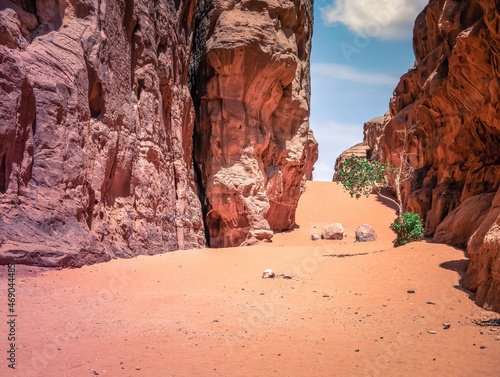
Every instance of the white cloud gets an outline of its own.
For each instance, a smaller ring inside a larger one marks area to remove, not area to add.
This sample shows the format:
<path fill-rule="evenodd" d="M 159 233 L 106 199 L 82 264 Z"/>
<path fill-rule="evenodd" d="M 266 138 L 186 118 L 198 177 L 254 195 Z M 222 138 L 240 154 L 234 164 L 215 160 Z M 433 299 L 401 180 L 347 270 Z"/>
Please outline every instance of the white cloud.
<path fill-rule="evenodd" d="M 311 63 L 311 72 L 318 75 L 335 79 L 363 83 L 369 85 L 385 85 L 394 86 L 398 83 L 399 79 L 398 77 L 388 75 L 380 73 L 368 72 L 360 71 L 348 65 L 344 65 L 333 63 Z"/>
<path fill-rule="evenodd" d="M 350 30 L 359 35 L 365 37 L 372 37 L 389 40 L 396 39 L 402 39 L 411 37 L 415 18 L 424 8 L 429 0 L 334 0 L 334 3 L 327 6 L 321 9 L 322 17 L 326 25 L 331 26 L 337 25 L 341 23 L 346 25 Z"/>

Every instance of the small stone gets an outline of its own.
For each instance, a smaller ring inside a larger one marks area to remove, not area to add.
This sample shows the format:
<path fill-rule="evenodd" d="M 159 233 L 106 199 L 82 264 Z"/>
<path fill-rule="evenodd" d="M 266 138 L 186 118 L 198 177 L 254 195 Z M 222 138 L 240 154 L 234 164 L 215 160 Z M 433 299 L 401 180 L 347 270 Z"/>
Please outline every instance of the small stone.
<path fill-rule="evenodd" d="M 484 346 L 480 346 L 480 349 L 485 349 L 488 348 Z"/>
<path fill-rule="evenodd" d="M 289 280 L 294 278 L 291 276 L 293 275 L 283 275 L 283 279 L 289 279 Z"/>
<path fill-rule="evenodd" d="M 262 277 L 264 279 L 273 278 L 275 277 L 275 273 L 270 269 L 268 269 L 263 272 Z"/>
<path fill-rule="evenodd" d="M 438 333 L 435 331 L 428 331 L 428 333 L 434 335 Z"/>
<path fill-rule="evenodd" d="M 426 304 L 431 305 L 437 305 L 433 302 L 428 301 L 427 303 L 426 301 Z"/>
<path fill-rule="evenodd" d="M 316 241 L 320 240 L 322 238 L 317 234 L 315 234 L 311 236 L 311 240 Z"/>
<path fill-rule="evenodd" d="M 443 326 L 445 327 L 443 327 L 445 330 L 450 328 L 451 326 L 451 324 L 447 323 L 443 323 Z"/>
<path fill-rule="evenodd" d="M 406 293 L 413 294 L 416 292 L 412 289 L 406 291 L 408 292 Z"/>
<path fill-rule="evenodd" d="M 358 349 L 356 349 L 355 352 L 360 352 L 360 350 Z"/>

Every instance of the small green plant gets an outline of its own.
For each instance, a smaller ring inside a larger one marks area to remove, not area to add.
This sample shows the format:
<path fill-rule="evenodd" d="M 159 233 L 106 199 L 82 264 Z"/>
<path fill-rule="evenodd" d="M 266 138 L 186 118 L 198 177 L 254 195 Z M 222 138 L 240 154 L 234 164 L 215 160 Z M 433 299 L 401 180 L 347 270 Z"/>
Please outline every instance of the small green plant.
<path fill-rule="evenodd" d="M 407 212 L 402 214 L 401 221 L 399 217 L 390 225 L 390 229 L 396 233 L 396 238 L 393 242 L 395 247 L 403 246 L 409 242 L 420 241 L 424 238 L 424 229 L 422 220 L 419 215 L 411 212 Z"/>
<path fill-rule="evenodd" d="M 343 187 L 351 196 L 358 199 L 364 194 L 367 198 L 372 191 L 372 190 L 387 186 L 387 180 L 386 175 L 388 174 L 387 165 L 378 161 L 373 161 L 353 155 L 346 159 L 338 168 L 336 173 L 337 177 L 336 181 L 342 183 Z"/>

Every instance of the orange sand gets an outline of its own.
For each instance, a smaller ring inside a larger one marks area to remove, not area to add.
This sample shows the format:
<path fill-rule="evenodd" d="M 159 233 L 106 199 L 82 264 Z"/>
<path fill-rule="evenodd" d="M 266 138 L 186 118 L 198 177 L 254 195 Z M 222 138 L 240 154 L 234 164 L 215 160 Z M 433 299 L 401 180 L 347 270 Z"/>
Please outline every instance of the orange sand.
<path fill-rule="evenodd" d="M 309 183 L 299 205 L 297 221 L 300 227 L 292 232 L 276 235 L 273 243 L 244 248 L 181 251 L 155 256 L 143 256 L 130 260 L 118 260 L 74 270 L 49 270 L 17 266 L 17 370 L 7 369 L 6 268 L 1 268 L 0 305 L 1 324 L 0 343 L 0 376 L 10 376 L 264 376 L 500 376 L 500 328 L 477 327 L 472 320 L 498 318 L 498 314 L 485 311 L 475 305 L 469 293 L 459 287 L 460 274 L 464 272 L 467 262 L 463 251 L 448 246 L 423 242 L 395 249 L 391 245 L 394 234 L 388 229 L 395 211 L 374 197 L 353 200 L 334 183 Z M 321 232 L 321 225 L 341 221 L 349 237 L 343 241 L 310 241 L 310 235 Z M 375 228 L 379 239 L 375 243 L 353 243 L 356 226 L 366 222 Z M 262 272 L 268 267 L 278 274 L 292 274 L 294 279 L 261 279 Z M 363 254 L 340 258 L 330 255 Z M 448 330 L 443 329 L 443 323 L 452 324 Z"/>

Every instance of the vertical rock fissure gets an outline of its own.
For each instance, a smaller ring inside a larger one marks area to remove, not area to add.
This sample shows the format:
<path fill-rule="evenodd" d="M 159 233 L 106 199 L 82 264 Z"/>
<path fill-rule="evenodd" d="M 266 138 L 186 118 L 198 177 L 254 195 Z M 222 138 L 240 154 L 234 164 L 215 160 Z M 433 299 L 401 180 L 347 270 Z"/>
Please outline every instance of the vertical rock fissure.
<path fill-rule="evenodd" d="M 203 17 L 203 14 L 207 14 L 209 9 L 208 3 L 204 0 L 199 0 L 196 5 L 194 26 L 190 60 L 187 75 L 187 83 L 195 109 L 198 109 L 201 105 L 201 94 L 199 91 L 200 86 L 198 73 L 202 57 L 206 49 L 205 45 L 206 43 L 204 36 L 206 32 L 206 22 Z M 206 189 L 204 183 L 203 172 L 196 158 L 196 152 L 201 150 L 200 140 L 202 140 L 201 135 L 198 134 L 199 124 L 199 111 L 195 110 L 195 116 L 192 138 L 193 145 L 192 160 L 194 171 L 194 176 L 197 195 L 200 201 L 202 210 L 202 218 L 204 229 L 205 240 L 208 247 L 211 247 L 209 227 L 207 221 L 207 216 L 209 205 L 206 195 Z"/>
<path fill-rule="evenodd" d="M 1 157 L 0 168 L 0 191 L 1 193 L 5 193 L 7 188 L 6 166 L 6 159 L 7 155 L 5 154 Z"/>
<path fill-rule="evenodd" d="M 210 234 L 208 226 L 206 219 L 209 205 L 206 198 L 205 189 L 203 184 L 202 173 L 200 167 L 196 161 L 195 156 L 194 150 L 196 150 L 195 131 L 193 133 L 193 146 L 194 144 L 193 153 L 193 164 L 194 170 L 198 197 L 201 203 L 202 209 L 203 222 L 204 226 L 205 238 L 208 247 L 210 247 Z"/>

